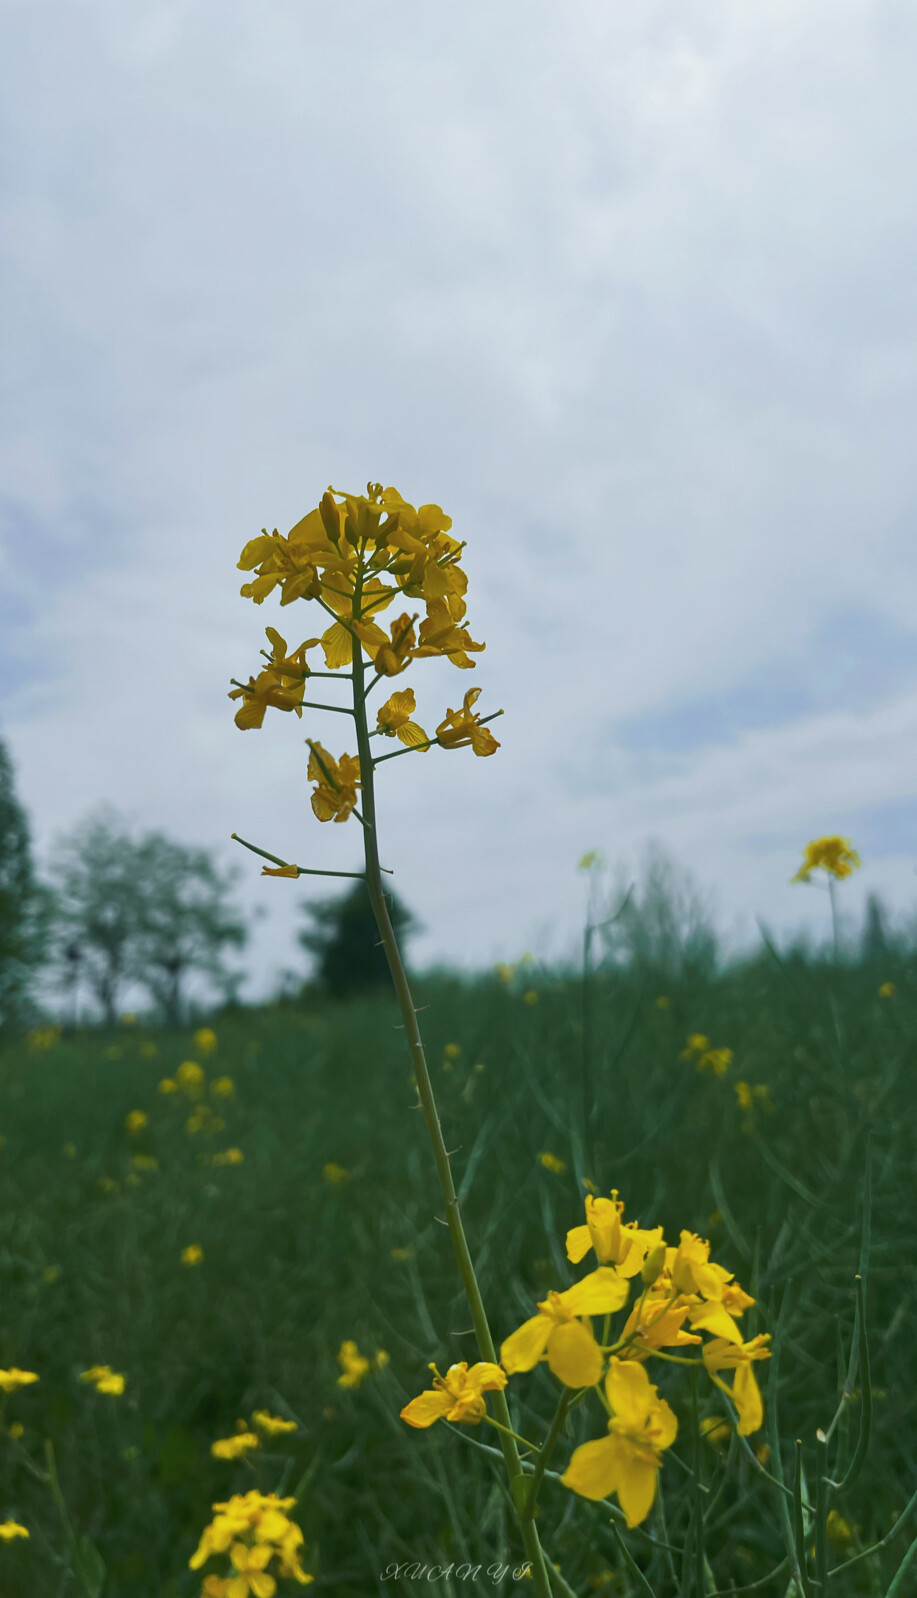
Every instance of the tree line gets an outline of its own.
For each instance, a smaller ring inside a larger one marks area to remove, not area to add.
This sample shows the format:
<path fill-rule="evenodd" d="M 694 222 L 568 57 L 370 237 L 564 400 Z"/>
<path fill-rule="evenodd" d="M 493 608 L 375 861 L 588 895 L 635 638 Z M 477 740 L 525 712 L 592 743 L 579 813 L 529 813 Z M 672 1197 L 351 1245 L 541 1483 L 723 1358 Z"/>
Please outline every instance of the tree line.
<path fill-rule="evenodd" d="M 165 1024 L 180 1025 L 187 1012 L 192 978 L 202 979 L 225 1002 L 234 1001 L 246 972 L 228 964 L 228 956 L 245 948 L 250 930 L 233 898 L 238 869 L 222 869 L 210 849 L 182 844 L 157 829 L 138 834 L 112 809 L 98 810 L 56 841 L 45 880 L 35 869 L 28 818 L 18 798 L 10 754 L 0 740 L 0 1030 L 28 1025 L 36 1013 L 36 989 L 52 990 L 68 1024 L 96 1017 L 110 1025 L 118 1021 L 125 993 L 140 986 Z M 314 981 L 339 998 L 389 979 L 364 885 L 359 881 L 343 896 L 303 905 L 310 924 L 299 933 L 298 944 L 314 958 Z M 396 900 L 391 908 L 403 938 L 414 928 L 413 918 Z"/>

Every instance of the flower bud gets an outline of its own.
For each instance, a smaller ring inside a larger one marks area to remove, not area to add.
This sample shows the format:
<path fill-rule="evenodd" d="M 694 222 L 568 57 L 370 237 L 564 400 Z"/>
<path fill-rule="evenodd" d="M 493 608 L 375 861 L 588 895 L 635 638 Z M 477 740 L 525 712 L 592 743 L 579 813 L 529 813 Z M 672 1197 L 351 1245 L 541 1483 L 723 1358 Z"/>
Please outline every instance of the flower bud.
<path fill-rule="evenodd" d="M 340 540 L 340 521 L 337 504 L 330 492 L 325 492 L 320 502 L 319 509 L 323 526 L 328 537 L 333 543 L 338 544 Z"/>
<path fill-rule="evenodd" d="M 660 1244 L 649 1253 L 643 1265 L 641 1272 L 641 1278 L 645 1287 L 650 1287 L 657 1279 L 665 1266 L 666 1254 L 667 1250 L 665 1244 Z"/>

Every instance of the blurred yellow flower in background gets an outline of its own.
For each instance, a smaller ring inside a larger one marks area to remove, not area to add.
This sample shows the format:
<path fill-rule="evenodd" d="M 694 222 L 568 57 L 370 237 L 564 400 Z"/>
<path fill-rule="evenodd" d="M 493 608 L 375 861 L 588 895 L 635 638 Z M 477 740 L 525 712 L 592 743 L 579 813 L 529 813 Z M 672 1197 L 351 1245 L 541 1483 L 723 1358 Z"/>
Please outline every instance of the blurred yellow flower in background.
<path fill-rule="evenodd" d="M 546 1169 L 555 1174 L 561 1175 L 565 1173 L 567 1167 L 565 1162 L 552 1152 L 546 1150 L 538 1153 L 537 1158 L 540 1164 Z"/>
<path fill-rule="evenodd" d="M 36 1373 L 12 1367 L 8 1369 L 0 1369 L 0 1388 L 5 1394 L 10 1394 L 25 1386 L 38 1382 L 40 1378 Z"/>
<path fill-rule="evenodd" d="M 813 870 L 822 869 L 835 879 L 847 878 L 861 863 L 859 856 L 847 839 L 834 835 L 813 840 L 805 846 L 803 864 L 790 882 L 804 881 L 808 883 Z"/>
<path fill-rule="evenodd" d="M 337 1357 L 343 1373 L 337 1380 L 339 1386 L 346 1388 L 358 1388 L 371 1368 L 369 1359 L 359 1353 L 358 1347 L 355 1341 L 349 1339 L 342 1342 Z"/>
<path fill-rule="evenodd" d="M 215 1458 L 229 1460 L 236 1460 L 243 1457 L 249 1452 L 260 1446 L 260 1440 L 255 1433 L 247 1431 L 241 1431 L 231 1437 L 214 1441 L 211 1446 L 210 1453 Z"/>
<path fill-rule="evenodd" d="M 197 1098 L 201 1096 L 205 1081 L 205 1073 L 198 1062 L 191 1060 L 182 1063 L 177 1070 L 175 1078 L 178 1088 L 192 1098 Z"/>
<path fill-rule="evenodd" d="M 274 1436 L 297 1431 L 298 1427 L 296 1422 L 277 1417 L 265 1410 L 255 1410 L 252 1415 L 252 1424 L 269 1436 Z"/>
<path fill-rule="evenodd" d="M 350 1180 L 351 1172 L 334 1162 L 327 1162 L 323 1168 L 323 1179 L 331 1185 L 341 1185 Z"/>
<path fill-rule="evenodd" d="M 97 1392 L 114 1396 L 120 1396 L 125 1392 L 126 1379 L 124 1375 L 113 1371 L 111 1367 L 106 1365 L 95 1365 L 80 1374 L 80 1380 L 94 1386 Z"/>

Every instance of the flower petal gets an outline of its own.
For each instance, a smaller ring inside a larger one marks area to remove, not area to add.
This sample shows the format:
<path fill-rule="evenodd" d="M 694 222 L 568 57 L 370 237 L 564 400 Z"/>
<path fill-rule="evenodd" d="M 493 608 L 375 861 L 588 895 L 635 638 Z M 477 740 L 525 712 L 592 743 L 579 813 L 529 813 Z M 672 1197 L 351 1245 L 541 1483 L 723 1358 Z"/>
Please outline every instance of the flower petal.
<path fill-rule="evenodd" d="M 555 1323 L 549 1317 L 539 1314 L 529 1319 L 503 1342 L 500 1352 L 501 1363 L 508 1374 L 533 1369 L 542 1356 Z"/>

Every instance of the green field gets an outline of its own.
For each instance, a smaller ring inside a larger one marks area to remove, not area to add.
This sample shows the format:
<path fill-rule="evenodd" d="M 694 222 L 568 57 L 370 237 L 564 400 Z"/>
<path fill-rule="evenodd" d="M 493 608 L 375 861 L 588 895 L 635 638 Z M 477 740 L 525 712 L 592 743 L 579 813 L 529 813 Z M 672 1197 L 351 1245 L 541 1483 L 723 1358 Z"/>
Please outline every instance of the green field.
<path fill-rule="evenodd" d="M 522 1556 L 488 1427 L 410 1431 L 397 1417 L 438 1366 L 475 1356 L 394 1003 L 384 996 L 338 1004 L 313 998 L 211 1017 L 219 1046 L 205 1060 L 187 1032 L 82 1029 L 45 1048 L 10 1042 L 0 1056 L 1 1364 L 41 1375 L 5 1401 L 0 1514 L 28 1526 L 31 1538 L 0 1545 L 2 1598 L 80 1594 L 64 1522 L 43 1475 L 50 1440 L 74 1538 L 88 1538 L 105 1565 L 104 1598 L 197 1595 L 202 1579 L 187 1567 L 213 1502 L 252 1487 L 296 1493 L 314 1590 L 358 1598 L 379 1591 L 467 1594 L 531 1590 L 511 1575 Z M 780 1359 L 758 1367 L 772 1424 L 770 1467 L 793 1479 L 793 1439 L 802 1438 L 805 1484 L 815 1475 L 815 1433 L 835 1412 L 853 1341 L 867 1145 L 872 1144 L 872 1221 L 866 1265 L 873 1427 L 863 1474 L 837 1506 L 829 1565 L 840 1566 L 891 1531 L 917 1485 L 914 1398 L 917 965 L 907 956 L 844 965 L 765 953 L 751 963 L 677 979 L 637 967 L 581 979 L 528 966 L 513 978 L 419 978 L 416 995 L 468 1232 L 497 1343 L 533 1312 L 535 1300 L 575 1279 L 563 1249 L 566 1229 L 583 1221 L 583 1177 L 627 1200 L 627 1218 L 711 1237 L 716 1257 L 758 1296 L 749 1331 L 774 1331 Z M 708 1592 L 755 1587 L 766 1598 L 791 1591 L 788 1569 L 781 1497 L 733 1439 L 698 1447 L 699 1483 L 685 1372 L 656 1364 L 652 1376 L 678 1413 L 681 1432 L 662 1473 L 662 1499 L 645 1530 L 680 1551 L 697 1501 L 704 1510 Z M 606 1511 L 548 1480 L 538 1522 L 544 1544 L 575 1594 L 695 1594 L 696 1561 L 626 1534 L 640 1577 L 625 1563 Z M 191 1058 L 235 1083 L 235 1100 L 208 1099 L 225 1127 L 187 1132 L 192 1101 L 157 1086 Z M 210 1447 L 259 1407 L 297 1421 L 300 1429 L 239 1462 L 211 1458 Z M 884 1595 L 917 1528 L 908 1524 L 886 1550 L 829 1580 L 832 1595 Z M 518 1431 L 540 1439 L 552 1414 L 557 1388 L 544 1370 L 513 1379 L 507 1392 Z M 343 1339 L 390 1358 L 351 1391 L 340 1387 L 337 1354 Z M 692 1032 L 735 1055 L 725 1075 L 702 1074 L 680 1054 Z M 573 1445 L 601 1432 L 600 1414 L 585 1404 L 573 1411 L 554 1463 L 562 1472 Z M 835 1436 L 848 1458 L 859 1433 L 864 1397 L 858 1377 Z M 100 1395 L 78 1377 L 94 1363 L 126 1374 L 123 1396 Z M 773 1108 L 741 1109 L 733 1083 L 767 1086 Z M 480 1565 L 480 1576 L 421 1577 L 410 1566 Z M 725 1412 L 713 1387 L 698 1386 L 702 1415 Z M 213 1164 L 214 1152 L 240 1148 L 242 1164 Z M 137 1109 L 149 1122 L 131 1136 L 124 1119 Z M 204 1259 L 183 1266 L 182 1250 L 196 1243 Z M 552 1172 L 537 1157 L 548 1150 L 567 1168 Z"/>

